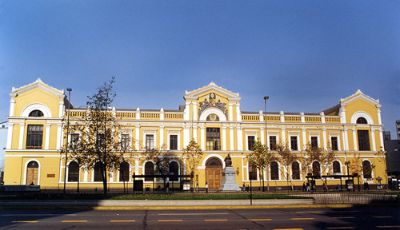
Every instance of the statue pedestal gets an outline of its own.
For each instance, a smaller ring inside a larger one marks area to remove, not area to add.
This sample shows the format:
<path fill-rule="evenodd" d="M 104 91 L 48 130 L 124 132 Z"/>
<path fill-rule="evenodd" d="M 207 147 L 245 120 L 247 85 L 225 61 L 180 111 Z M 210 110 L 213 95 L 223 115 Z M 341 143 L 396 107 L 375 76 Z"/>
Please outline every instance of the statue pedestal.
<path fill-rule="evenodd" d="M 225 191 L 240 191 L 240 189 L 238 185 L 237 186 L 235 178 L 236 174 L 234 168 L 230 166 L 231 167 L 226 167 L 224 170 L 225 176 L 223 182 L 222 189 L 220 190 Z"/>

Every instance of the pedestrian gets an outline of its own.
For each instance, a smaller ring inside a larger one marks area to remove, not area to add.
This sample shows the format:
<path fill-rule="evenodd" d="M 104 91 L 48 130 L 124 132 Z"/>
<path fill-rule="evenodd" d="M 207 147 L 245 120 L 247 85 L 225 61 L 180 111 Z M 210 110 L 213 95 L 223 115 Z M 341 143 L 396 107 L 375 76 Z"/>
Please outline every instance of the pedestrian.
<path fill-rule="evenodd" d="M 245 183 L 243 183 L 242 186 L 242 192 L 245 192 L 246 188 L 245 187 Z"/>
<path fill-rule="evenodd" d="M 206 191 L 207 194 L 208 192 L 208 185 L 207 181 L 205 185 Z"/>
<path fill-rule="evenodd" d="M 303 192 L 307 191 L 306 190 L 306 186 L 305 182 L 303 182 L 302 189 Z"/>
<path fill-rule="evenodd" d="M 306 187 L 306 191 L 309 192 L 310 192 L 310 184 L 311 183 L 307 182 Z"/>

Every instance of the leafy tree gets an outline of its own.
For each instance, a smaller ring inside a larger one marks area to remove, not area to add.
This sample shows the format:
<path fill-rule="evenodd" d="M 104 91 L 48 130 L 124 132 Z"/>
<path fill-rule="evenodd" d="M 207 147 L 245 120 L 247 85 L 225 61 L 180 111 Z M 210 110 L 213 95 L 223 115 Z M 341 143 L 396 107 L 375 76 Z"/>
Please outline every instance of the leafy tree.
<path fill-rule="evenodd" d="M 286 171 L 286 175 L 285 175 L 287 182 L 288 187 L 289 185 L 289 179 L 290 181 L 291 187 L 292 185 L 291 181 L 291 177 L 289 174 L 289 169 L 293 162 L 295 162 L 298 158 L 296 155 L 291 152 L 287 144 L 279 143 L 276 147 L 277 154 L 279 155 L 279 162 L 283 165 L 284 165 Z M 294 189 L 293 188 L 293 187 L 290 188 Z"/>
<path fill-rule="evenodd" d="M 152 161 L 155 165 L 156 169 L 155 173 L 162 176 L 163 180 L 164 187 L 165 189 L 165 184 L 166 182 L 164 178 L 166 177 L 163 177 L 169 175 L 170 164 L 172 160 L 176 160 L 176 157 L 172 153 L 165 151 L 157 149 L 149 149 L 145 151 L 146 157 L 146 159 Z"/>
<path fill-rule="evenodd" d="M 310 167 L 312 162 L 317 161 L 320 163 L 322 172 L 323 172 L 327 173 L 333 162 L 336 156 L 336 154 L 333 150 L 329 149 L 326 150 L 322 148 L 314 148 L 309 144 L 308 144 L 305 151 L 305 155 L 303 160 L 304 166 L 306 169 L 306 173 L 310 172 Z"/>
<path fill-rule="evenodd" d="M 118 134 L 119 126 L 116 120 L 115 111 L 111 106 L 116 95 L 113 88 L 115 81 L 114 77 L 112 79 L 101 86 L 94 95 L 88 97 L 87 106 L 87 110 L 81 119 L 74 124 L 74 129 L 79 131 L 82 134 L 78 144 L 76 142 L 70 157 L 77 160 L 87 166 L 88 169 L 93 169 L 97 163 L 100 169 L 101 177 L 103 185 L 103 192 L 106 196 L 108 189 L 107 187 L 108 179 L 107 173 L 112 170 L 119 168 L 120 163 L 124 161 L 124 154 L 127 150 L 127 147 L 122 144 Z"/>
<path fill-rule="evenodd" d="M 272 152 L 269 151 L 267 145 L 263 145 L 258 139 L 254 144 L 253 149 L 249 156 L 249 162 L 251 165 L 255 165 L 259 172 L 259 178 L 262 178 L 262 187 L 263 191 L 265 191 L 264 180 L 264 169 L 266 168 L 267 170 L 267 176 L 269 172 L 269 169 L 271 162 L 275 161 L 276 159 Z M 267 177 L 267 189 L 269 192 L 269 180 L 268 175 Z"/>
<path fill-rule="evenodd" d="M 188 169 L 189 169 L 191 175 L 193 175 L 195 179 L 196 178 L 194 174 L 196 169 L 199 164 L 201 159 L 202 159 L 204 154 L 201 149 L 198 143 L 193 139 L 192 139 L 184 150 L 182 155 L 185 160 L 186 160 Z"/>

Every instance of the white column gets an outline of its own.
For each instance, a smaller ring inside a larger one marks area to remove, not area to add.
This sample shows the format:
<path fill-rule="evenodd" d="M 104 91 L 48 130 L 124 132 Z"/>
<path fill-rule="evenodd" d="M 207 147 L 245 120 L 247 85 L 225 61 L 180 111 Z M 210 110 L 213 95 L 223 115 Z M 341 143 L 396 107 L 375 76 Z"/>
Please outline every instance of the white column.
<path fill-rule="evenodd" d="M 237 139 L 238 149 L 236 150 L 241 151 L 245 150 L 243 148 L 243 140 L 242 129 L 239 125 L 237 128 Z"/>
<path fill-rule="evenodd" d="M 7 136 L 7 142 L 6 149 L 9 150 L 10 150 L 12 146 L 11 147 L 12 143 L 12 139 L 13 129 L 14 124 L 13 123 L 9 123 L 8 125 Z"/>
<path fill-rule="evenodd" d="M 346 151 L 348 150 L 346 146 L 346 137 L 345 132 L 346 132 L 343 128 L 342 133 L 342 138 L 343 146 L 343 150 Z"/>
<path fill-rule="evenodd" d="M 160 111 L 160 120 L 164 120 L 165 118 L 165 114 L 163 108 L 161 108 Z"/>
<path fill-rule="evenodd" d="M 24 133 L 25 125 L 24 123 L 20 123 L 19 126 L 20 126 L 20 130 L 19 141 L 18 149 L 23 149 L 23 145 Z"/>
<path fill-rule="evenodd" d="M 10 109 L 9 114 L 10 118 L 12 116 L 14 116 L 15 107 L 15 103 L 16 103 L 14 98 L 11 98 L 10 101 Z"/>
<path fill-rule="evenodd" d="M 57 133 L 56 148 L 57 150 L 61 149 L 62 137 L 63 137 L 62 132 L 62 126 L 61 124 L 57 124 Z"/>
<path fill-rule="evenodd" d="M 190 127 L 187 125 L 185 125 L 184 130 L 184 145 L 185 147 L 189 144 L 190 140 Z"/>
<path fill-rule="evenodd" d="M 114 171 L 113 170 L 107 173 L 109 173 L 109 178 L 110 182 L 114 182 Z"/>
<path fill-rule="evenodd" d="M 339 110 L 340 120 L 342 124 L 345 124 L 346 122 L 346 115 L 345 111 L 346 111 L 344 107 L 341 106 Z"/>
<path fill-rule="evenodd" d="M 280 111 L 280 122 L 283 123 L 285 122 L 284 113 L 283 111 Z"/>
<path fill-rule="evenodd" d="M 265 144 L 265 134 L 264 136 L 265 129 L 264 128 L 260 128 L 260 140 L 261 144 Z"/>
<path fill-rule="evenodd" d="M 344 141 L 345 147 L 345 151 L 349 151 L 349 142 L 348 133 L 348 129 L 346 128 L 344 129 L 344 133 L 345 143 Z"/>
<path fill-rule="evenodd" d="M 160 135 L 159 139 L 160 143 L 159 141 L 160 145 L 160 149 L 166 149 L 167 147 L 168 146 L 164 146 L 164 127 L 162 124 L 160 127 Z"/>
<path fill-rule="evenodd" d="M 230 151 L 234 151 L 234 127 L 232 126 L 229 127 L 230 131 Z"/>
<path fill-rule="evenodd" d="M 226 126 L 223 126 L 222 129 L 222 150 L 226 151 L 227 149 L 227 145 L 226 130 Z"/>
<path fill-rule="evenodd" d="M 236 107 L 237 121 L 240 122 L 242 121 L 241 113 L 240 108 L 240 104 L 238 103 L 237 102 Z"/>
<path fill-rule="evenodd" d="M 324 112 L 321 112 L 320 114 L 321 118 L 321 122 L 324 123 L 326 123 L 325 115 Z"/>
<path fill-rule="evenodd" d="M 135 128 L 135 148 L 136 150 L 140 150 L 140 126 L 138 123 Z"/>
<path fill-rule="evenodd" d="M 185 121 L 189 121 L 190 119 L 190 115 L 189 117 L 190 113 L 190 108 L 189 110 L 190 103 L 188 102 L 185 103 L 184 115 L 184 119 Z"/>
<path fill-rule="evenodd" d="M 385 148 L 383 143 L 384 143 L 383 135 L 383 131 L 381 126 L 379 129 L 379 134 L 380 142 L 381 146 L 379 147 L 383 150 L 381 151 L 385 151 Z"/>
<path fill-rule="evenodd" d="M 381 114 L 380 106 L 379 104 L 377 112 L 378 118 L 378 124 L 381 125 L 382 125 Z"/>
<path fill-rule="evenodd" d="M 301 117 L 301 123 L 305 123 L 305 116 L 304 112 L 302 112 L 300 113 Z"/>
<path fill-rule="evenodd" d="M 135 157 L 135 175 L 139 175 L 139 157 Z"/>
<path fill-rule="evenodd" d="M 284 128 L 282 128 L 281 133 L 281 142 L 282 144 L 286 144 L 286 129 Z"/>
<path fill-rule="evenodd" d="M 46 124 L 45 127 L 46 125 L 45 136 L 45 149 L 47 150 L 49 149 L 50 135 L 50 128 L 51 128 L 50 124 Z"/>
<path fill-rule="evenodd" d="M 351 129 L 353 130 L 353 141 L 354 151 L 358 151 L 357 143 L 356 136 L 357 133 L 355 128 Z"/>
<path fill-rule="evenodd" d="M 372 144 L 372 151 L 376 151 L 377 150 L 376 147 L 375 132 L 375 128 L 372 127 L 371 130 L 372 138 L 371 136 Z"/>
<path fill-rule="evenodd" d="M 85 165 L 84 170 L 84 182 L 88 182 L 88 169 L 87 165 Z"/>
<path fill-rule="evenodd" d="M 259 114 L 259 121 L 262 122 L 264 121 L 264 118 L 263 113 L 260 109 Z"/>
<path fill-rule="evenodd" d="M 135 117 L 136 120 L 140 120 L 140 111 L 139 106 L 136 110 Z"/>
<path fill-rule="evenodd" d="M 194 125 L 193 128 L 193 138 L 196 142 L 197 143 L 198 143 L 197 136 L 197 125 Z"/>
<path fill-rule="evenodd" d="M 62 99 L 60 99 L 59 106 L 59 118 L 63 117 L 64 115 L 64 100 Z"/>
<path fill-rule="evenodd" d="M 233 121 L 233 104 L 231 103 L 229 103 L 228 116 L 229 121 Z"/>
<path fill-rule="evenodd" d="M 203 123 L 201 126 L 201 137 L 200 135 L 201 149 L 204 151 L 206 149 L 205 140 L 205 128 Z"/>
<path fill-rule="evenodd" d="M 198 119 L 198 111 L 197 102 L 193 102 L 192 105 L 193 103 L 193 121 L 197 121 Z"/>
<path fill-rule="evenodd" d="M 307 143 L 306 130 L 304 127 L 302 130 L 302 139 L 303 149 L 304 151 L 307 147 Z"/>
<path fill-rule="evenodd" d="M 322 130 L 323 140 L 323 147 L 326 151 L 327 149 L 327 134 L 326 129 L 324 126 Z"/>

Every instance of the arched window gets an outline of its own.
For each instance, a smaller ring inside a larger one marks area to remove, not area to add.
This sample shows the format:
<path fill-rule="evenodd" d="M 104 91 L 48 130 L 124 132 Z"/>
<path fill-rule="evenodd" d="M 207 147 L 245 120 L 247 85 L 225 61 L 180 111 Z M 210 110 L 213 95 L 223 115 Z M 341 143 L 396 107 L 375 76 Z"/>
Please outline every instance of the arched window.
<path fill-rule="evenodd" d="M 26 184 L 29 185 L 38 185 L 38 178 L 39 166 L 37 162 L 35 161 L 31 161 L 27 164 L 26 179 Z"/>
<path fill-rule="evenodd" d="M 321 170 L 320 163 L 316 161 L 315 160 L 312 164 L 312 168 L 313 176 L 318 177 L 316 178 L 320 178 L 321 174 Z"/>
<path fill-rule="evenodd" d="M 98 162 L 96 163 L 95 164 L 95 165 L 93 169 L 94 171 L 94 176 L 93 181 L 96 182 L 101 182 L 102 180 L 101 165 L 101 164 L 102 163 Z"/>
<path fill-rule="evenodd" d="M 249 166 L 248 164 L 249 170 L 249 180 L 255 180 L 259 179 L 256 177 L 258 176 L 257 172 L 257 168 L 255 164 L 253 162 L 253 164 L 249 162 Z"/>
<path fill-rule="evenodd" d="M 219 119 L 218 115 L 217 115 L 213 113 L 209 115 L 208 115 L 206 119 L 208 121 L 219 121 Z"/>
<path fill-rule="evenodd" d="M 129 163 L 128 163 L 124 161 L 120 164 L 119 175 L 119 180 L 120 182 L 124 182 L 129 181 Z"/>
<path fill-rule="evenodd" d="M 176 161 L 172 161 L 171 163 L 170 161 L 169 168 L 169 174 L 173 177 L 170 177 L 170 180 L 173 181 L 178 181 L 179 170 L 179 166 L 177 162 Z"/>
<path fill-rule="evenodd" d="M 79 178 L 79 166 L 77 162 L 73 161 L 69 163 L 68 168 L 68 181 L 71 182 L 78 182 Z"/>
<path fill-rule="evenodd" d="M 370 162 L 366 160 L 362 162 L 363 178 L 367 179 L 371 179 L 372 177 L 372 167 Z"/>
<path fill-rule="evenodd" d="M 38 110 L 34 110 L 29 113 L 29 117 L 43 117 L 44 115 L 42 111 Z"/>
<path fill-rule="evenodd" d="M 300 178 L 300 167 L 298 162 L 296 161 L 292 163 L 292 179 L 295 180 L 299 180 Z"/>
<path fill-rule="evenodd" d="M 271 180 L 279 180 L 279 166 L 277 162 L 271 162 L 270 168 L 271 168 L 270 172 L 271 176 Z"/>
<path fill-rule="evenodd" d="M 359 117 L 356 121 L 356 124 L 368 124 L 367 120 L 365 120 L 367 119 L 363 117 Z"/>
<path fill-rule="evenodd" d="M 340 174 L 341 172 L 341 167 L 339 162 L 338 161 L 334 161 L 333 164 L 333 174 Z"/>
<path fill-rule="evenodd" d="M 145 167 L 145 176 L 152 175 L 154 175 L 154 165 L 153 163 L 149 161 L 150 162 L 146 162 Z M 145 181 L 153 181 L 153 177 L 145 177 Z"/>

